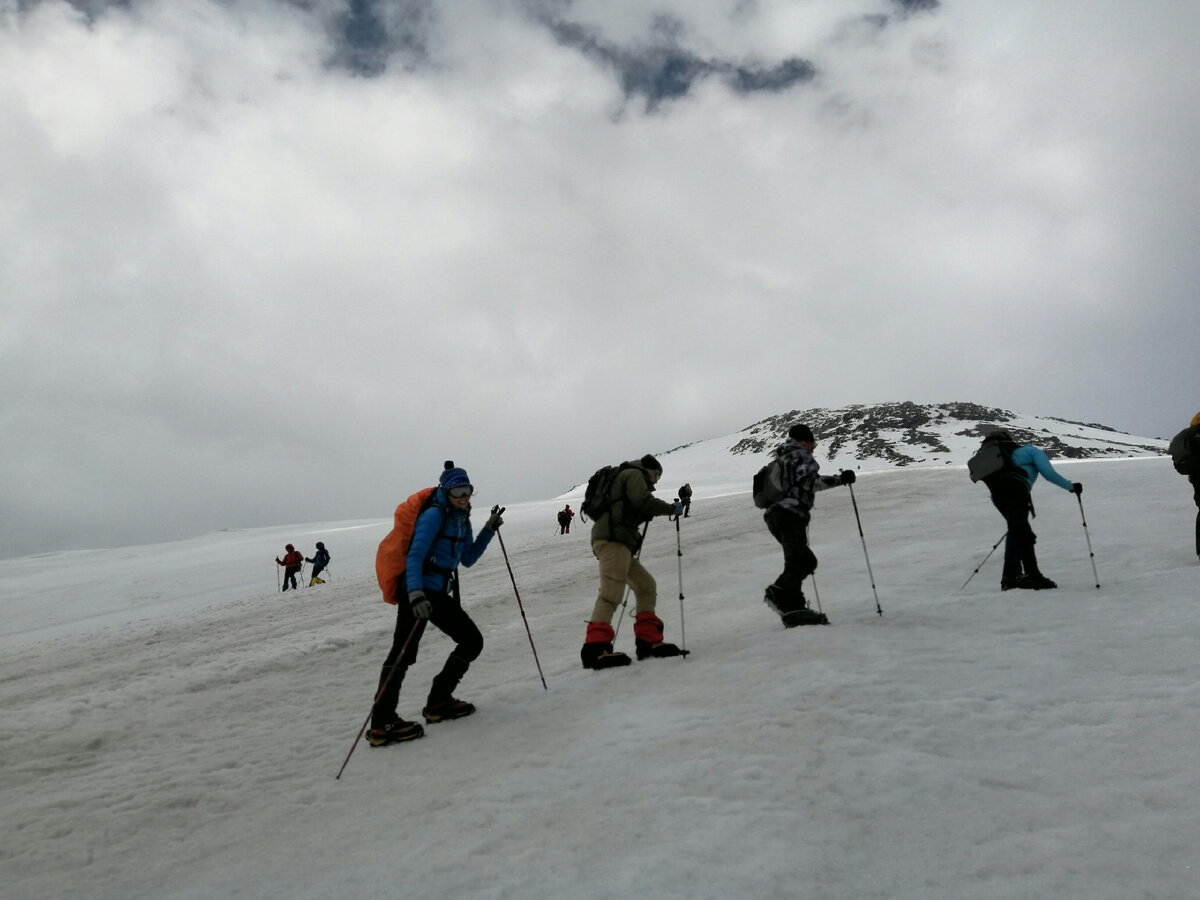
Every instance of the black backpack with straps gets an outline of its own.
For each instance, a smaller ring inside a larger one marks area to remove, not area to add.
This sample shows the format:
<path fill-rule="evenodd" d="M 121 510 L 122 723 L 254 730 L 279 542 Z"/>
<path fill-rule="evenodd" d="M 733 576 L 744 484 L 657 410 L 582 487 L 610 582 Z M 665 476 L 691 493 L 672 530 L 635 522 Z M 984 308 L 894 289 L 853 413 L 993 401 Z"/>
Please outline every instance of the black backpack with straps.
<path fill-rule="evenodd" d="M 613 504 L 615 498 L 611 497 L 613 484 L 619 472 L 629 468 L 635 468 L 637 464 L 628 462 L 615 466 L 606 465 L 600 468 L 589 478 L 580 508 L 581 517 L 585 520 L 589 518 L 594 520 L 605 514 Z"/>
<path fill-rule="evenodd" d="M 1189 476 L 1200 474 L 1200 426 L 1191 426 L 1178 433 L 1171 441 L 1168 448 L 1175 469 L 1178 473 Z"/>

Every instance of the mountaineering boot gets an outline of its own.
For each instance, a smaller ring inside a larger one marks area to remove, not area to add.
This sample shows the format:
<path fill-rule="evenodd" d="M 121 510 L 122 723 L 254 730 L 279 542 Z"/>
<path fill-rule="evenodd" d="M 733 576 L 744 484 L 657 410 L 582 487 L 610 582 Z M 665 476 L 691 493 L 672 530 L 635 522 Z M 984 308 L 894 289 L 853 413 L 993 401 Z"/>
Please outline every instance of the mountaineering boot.
<path fill-rule="evenodd" d="M 1024 587 L 1021 582 L 1024 577 L 1020 560 L 1010 560 L 1006 559 L 1004 565 L 1002 573 L 1001 590 L 1006 591 L 1011 589 Z"/>
<path fill-rule="evenodd" d="M 445 700 L 427 705 L 423 710 L 423 715 L 427 723 L 432 723 L 460 718 L 471 715 L 476 711 L 476 707 L 471 703 L 451 697 Z"/>
<path fill-rule="evenodd" d="M 451 698 L 453 692 L 470 667 L 470 662 L 453 651 L 447 658 L 441 671 L 436 675 L 432 681 L 426 703 L 427 707 L 436 705 Z"/>
<path fill-rule="evenodd" d="M 649 658 L 663 658 L 679 656 L 685 656 L 691 651 L 683 650 L 676 645 L 664 641 L 655 643 L 639 639 L 635 640 L 636 648 L 636 656 L 639 661 Z"/>
<path fill-rule="evenodd" d="M 309 586 L 313 586 L 317 584 L 323 584 L 325 583 L 324 579 L 319 578 L 314 576 L 309 582 Z"/>
<path fill-rule="evenodd" d="M 788 592 L 775 583 L 767 586 L 764 593 L 764 601 L 773 611 L 782 616 L 788 613 L 807 608 L 806 599 L 802 592 Z"/>
<path fill-rule="evenodd" d="M 597 670 L 630 665 L 632 661 L 629 656 L 621 652 L 614 652 L 612 643 L 589 642 L 582 645 L 581 652 L 581 660 L 584 668 Z"/>
<path fill-rule="evenodd" d="M 1019 586 L 1034 590 L 1051 589 L 1057 589 L 1057 584 L 1039 572 L 1034 572 L 1024 576 L 1023 581 L 1024 583 Z"/>
<path fill-rule="evenodd" d="M 786 628 L 809 625 L 830 625 L 829 620 L 825 614 L 804 608 L 781 614 L 781 620 Z"/>
<path fill-rule="evenodd" d="M 779 615 L 785 627 L 790 628 L 803 625 L 830 624 L 826 614 L 810 610 L 807 606 L 806 599 L 802 592 L 788 593 L 775 584 L 771 584 L 765 589 L 764 602 Z"/>
<path fill-rule="evenodd" d="M 424 730 L 420 724 L 397 718 L 393 721 L 381 727 L 374 727 L 366 732 L 366 739 L 371 746 L 376 747 L 416 739 L 423 736 Z"/>
<path fill-rule="evenodd" d="M 448 657 L 441 672 L 433 680 L 423 713 L 427 723 L 459 718 L 472 714 L 475 710 L 475 705 L 453 698 L 452 692 L 469 668 L 469 661 L 452 652 Z"/>

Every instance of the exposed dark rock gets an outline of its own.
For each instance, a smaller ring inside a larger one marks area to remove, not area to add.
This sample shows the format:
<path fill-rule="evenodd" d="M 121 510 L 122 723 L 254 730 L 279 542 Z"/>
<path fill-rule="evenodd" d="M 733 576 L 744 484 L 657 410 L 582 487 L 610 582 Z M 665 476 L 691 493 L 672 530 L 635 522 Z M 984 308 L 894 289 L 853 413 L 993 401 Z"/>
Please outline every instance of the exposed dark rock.
<path fill-rule="evenodd" d="M 925 461 L 925 456 L 951 453 L 938 432 L 930 429 L 932 425 L 944 427 L 948 420 L 962 423 L 964 427 L 953 432 L 957 436 L 978 438 L 1001 425 L 1019 442 L 1037 444 L 1052 458 L 1076 459 L 1148 453 L 1161 454 L 1162 448 L 1140 443 L 1133 437 L 1106 426 L 1050 417 L 1045 420 L 1105 431 L 1112 435 L 1105 447 L 1077 447 L 1045 428 L 1036 431 L 1011 424 L 1018 418 L 1012 411 L 964 402 L 922 405 L 906 401 L 874 405 L 853 405 L 840 409 L 794 410 L 764 419 L 744 429 L 746 435 L 730 449 L 734 455 L 763 453 L 780 444 L 793 424 L 803 422 L 811 427 L 826 456 L 836 458 L 847 446 L 856 445 L 855 459 L 880 459 L 897 466 L 905 466 Z"/>

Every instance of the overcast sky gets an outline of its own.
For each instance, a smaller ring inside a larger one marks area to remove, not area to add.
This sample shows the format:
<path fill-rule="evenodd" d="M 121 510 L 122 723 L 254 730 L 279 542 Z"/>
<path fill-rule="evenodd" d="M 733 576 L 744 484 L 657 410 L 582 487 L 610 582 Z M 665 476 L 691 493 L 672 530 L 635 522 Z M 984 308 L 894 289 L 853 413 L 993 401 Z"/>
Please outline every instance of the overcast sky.
<path fill-rule="evenodd" d="M 176 538 L 221 528 L 383 516 L 452 458 L 471 472 L 482 505 L 559 494 L 601 464 L 731 432 L 787 409 L 899 400 L 970 401 L 1169 438 L 1199 410 L 1200 210 L 1200 4 L 1185 0 L 940 0 L 394 0 L 0 0 L 0 556 Z"/>

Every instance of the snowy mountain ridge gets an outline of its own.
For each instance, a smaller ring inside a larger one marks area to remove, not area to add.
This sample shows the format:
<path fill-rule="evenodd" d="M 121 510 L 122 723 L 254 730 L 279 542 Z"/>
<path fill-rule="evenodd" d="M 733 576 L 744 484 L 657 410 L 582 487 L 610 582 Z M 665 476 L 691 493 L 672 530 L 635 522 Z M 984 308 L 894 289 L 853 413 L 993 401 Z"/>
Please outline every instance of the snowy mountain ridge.
<path fill-rule="evenodd" d="M 768 453 L 786 439 L 787 430 L 798 421 L 810 425 L 818 441 L 818 456 L 837 466 L 871 469 L 926 465 L 965 465 L 988 429 L 1002 426 L 1022 443 L 1036 443 L 1052 459 L 1120 458 L 1163 455 L 1167 441 L 1132 435 L 1102 424 L 1079 422 L 1064 418 L 1031 415 L 969 402 L 922 404 L 906 401 L 870 405 L 854 404 L 840 408 L 796 409 L 760 420 L 733 434 L 674 448 L 659 455 L 682 463 L 707 445 L 721 445 L 731 457 L 753 457 Z"/>
<path fill-rule="evenodd" d="M 1052 458 L 1083 459 L 1087 458 L 1161 455 L 1166 445 L 1164 441 L 1130 435 L 1101 424 L 1079 422 L 1057 417 L 1041 417 L 965 402 L 920 405 L 908 401 L 867 406 L 858 404 L 838 409 L 795 410 L 756 422 L 739 432 L 746 435 L 729 448 L 732 454 L 760 453 L 776 446 L 786 437 L 787 430 L 796 422 L 808 423 L 820 442 L 826 444 L 830 460 L 848 455 L 859 461 L 879 460 L 899 467 L 914 464 L 965 463 L 958 455 L 965 449 L 973 453 L 983 435 L 996 426 L 1005 428 L 1021 443 L 1036 443 Z"/>
<path fill-rule="evenodd" d="M 850 467 L 863 472 L 892 470 L 903 467 L 964 466 L 978 448 L 982 437 L 991 427 L 1005 427 L 1019 442 L 1036 444 L 1053 460 L 1113 459 L 1163 456 L 1168 441 L 1129 434 L 1105 425 L 1023 413 L 967 402 L 921 404 L 907 401 L 828 408 L 796 409 L 765 418 L 731 434 L 701 440 L 654 453 L 664 466 L 666 484 L 689 482 L 699 492 L 719 494 L 748 489 L 752 474 L 786 438 L 789 427 L 800 422 L 810 425 L 818 442 L 815 454 L 825 471 Z M 581 499 L 586 478 L 556 499 Z"/>

